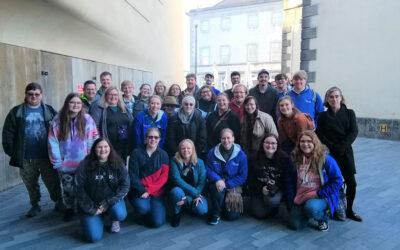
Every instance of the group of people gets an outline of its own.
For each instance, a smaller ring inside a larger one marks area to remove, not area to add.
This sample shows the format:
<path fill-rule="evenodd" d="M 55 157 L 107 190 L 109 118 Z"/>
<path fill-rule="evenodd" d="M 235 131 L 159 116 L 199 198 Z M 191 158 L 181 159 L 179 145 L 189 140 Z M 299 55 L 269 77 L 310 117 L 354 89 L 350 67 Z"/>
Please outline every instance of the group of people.
<path fill-rule="evenodd" d="M 100 76 L 101 87 L 97 90 L 95 82 L 85 81 L 83 94 L 69 93 L 59 113 L 42 101 L 43 91 L 39 84 L 31 83 L 26 86 L 24 103 L 13 108 L 5 119 L 2 141 L 5 153 L 10 156 L 10 165 L 20 167 L 20 174 L 29 194 L 31 208 L 25 216 L 34 217 L 41 211 L 38 179 L 40 175 L 55 204 L 55 210 L 63 212 L 63 219 L 70 222 L 78 211 L 84 236 L 91 242 L 101 240 L 105 226 L 112 232 L 120 232 L 120 222 L 127 217 L 126 200 L 133 206 L 135 221 L 154 227 L 163 226 L 169 213 L 172 227 L 178 227 L 184 210 L 196 215 L 208 215 L 207 222 L 212 225 L 218 224 L 221 217 L 231 221 L 237 219 L 244 213 L 244 196 L 250 196 L 250 213 L 257 218 L 268 218 L 278 214 L 280 204 L 285 203 L 289 213 L 289 226 L 296 230 L 305 226 L 311 218 L 317 230 L 328 231 L 328 219 L 332 217 L 343 220 L 347 217 L 356 221 L 363 221 L 352 209 L 356 193 L 355 166 L 352 145 L 358 134 L 354 111 L 347 108 L 341 90 L 334 86 L 326 92 L 324 100 L 307 84 L 307 75 L 305 71 L 296 72 L 292 78 L 292 87 L 284 73 L 275 77 L 276 88 L 269 81 L 269 71 L 261 70 L 258 75 L 258 84 L 249 90 L 241 81 L 238 71 L 231 74 L 232 88 L 222 92 L 213 86 L 213 74 L 206 74 L 204 86 L 198 87 L 195 73 L 186 75 L 186 89 L 182 90 L 178 84 L 172 84 L 168 89 L 162 81 L 156 82 L 153 93 L 149 84 L 141 84 L 139 96 L 134 96 L 134 83 L 125 79 L 119 87 L 112 86 L 112 74 L 104 71 Z M 343 181 L 346 185 L 347 210 L 342 209 Z"/>

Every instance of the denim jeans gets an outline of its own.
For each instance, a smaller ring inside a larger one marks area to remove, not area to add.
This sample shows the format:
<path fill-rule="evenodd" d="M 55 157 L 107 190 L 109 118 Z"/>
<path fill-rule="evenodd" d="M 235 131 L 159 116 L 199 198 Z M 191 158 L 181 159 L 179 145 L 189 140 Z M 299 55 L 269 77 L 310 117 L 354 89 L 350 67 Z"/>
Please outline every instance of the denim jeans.
<path fill-rule="evenodd" d="M 225 201 L 226 189 L 225 189 L 220 192 L 219 193 L 216 187 L 215 182 L 213 182 L 208 185 L 210 200 L 211 204 L 210 215 L 215 216 L 221 216 L 221 215 L 228 220 L 235 220 L 239 218 L 241 213 L 237 212 L 228 211 L 226 210 Z"/>
<path fill-rule="evenodd" d="M 193 202 L 193 197 L 192 197 L 185 195 L 184 191 L 179 187 L 175 187 L 170 191 L 169 196 L 170 200 L 173 210 L 174 214 L 177 214 L 181 212 L 182 208 L 184 209 L 188 209 L 189 211 L 195 215 L 203 215 L 207 213 L 208 211 L 208 207 L 207 200 L 203 197 L 201 198 L 201 202 L 196 206 Z M 181 201 L 183 197 L 187 196 L 185 205 L 181 206 L 175 204 L 180 201 Z"/>
<path fill-rule="evenodd" d="M 254 217 L 259 218 L 264 218 L 271 214 L 271 213 L 274 209 L 278 209 L 279 207 L 282 196 L 282 192 L 277 192 L 274 196 L 264 195 L 251 197 L 251 211 Z"/>
<path fill-rule="evenodd" d="M 80 219 L 82 229 L 86 238 L 90 242 L 94 242 L 98 241 L 102 239 L 104 228 L 104 215 L 108 215 L 112 221 L 122 221 L 126 218 L 127 214 L 126 208 L 124 200 L 120 200 L 111 207 L 108 208 L 104 214 L 98 215 L 90 215 L 84 214 Z"/>
<path fill-rule="evenodd" d="M 306 226 L 309 218 L 311 218 L 319 222 L 328 220 L 327 209 L 327 203 L 325 199 L 319 199 L 311 199 L 307 201 L 301 205 L 294 205 L 290 212 L 289 219 L 289 225 L 292 229 L 297 230 L 302 228 Z"/>
<path fill-rule="evenodd" d="M 135 212 L 137 215 L 145 217 L 145 221 L 149 226 L 154 227 L 158 227 L 162 226 L 165 222 L 166 218 L 166 209 L 164 204 L 163 197 L 155 197 L 151 196 L 148 198 L 134 198 L 130 199 L 130 202 L 134 208 Z"/>

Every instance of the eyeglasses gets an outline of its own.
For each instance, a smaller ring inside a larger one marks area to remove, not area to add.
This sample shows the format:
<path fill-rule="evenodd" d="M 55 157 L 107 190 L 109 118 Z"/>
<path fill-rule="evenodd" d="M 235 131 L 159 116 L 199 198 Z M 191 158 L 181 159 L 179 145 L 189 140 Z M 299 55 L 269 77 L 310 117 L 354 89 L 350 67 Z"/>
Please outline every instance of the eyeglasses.
<path fill-rule="evenodd" d="M 148 139 L 152 139 L 156 140 L 160 138 L 159 136 L 147 136 Z"/>
<path fill-rule="evenodd" d="M 236 94 L 245 94 L 247 92 L 239 91 L 236 91 L 232 93 Z"/>
<path fill-rule="evenodd" d="M 265 145 L 270 145 L 274 146 L 278 144 L 275 142 L 264 142 Z"/>
<path fill-rule="evenodd" d="M 71 102 L 73 101 L 69 102 L 69 104 L 74 105 L 80 105 L 83 103 L 81 102 Z"/>
<path fill-rule="evenodd" d="M 119 95 L 117 94 L 107 94 L 107 96 L 117 97 Z"/>
<path fill-rule="evenodd" d="M 182 105 L 187 106 L 194 106 L 194 103 L 185 103 Z"/>
<path fill-rule="evenodd" d="M 33 93 L 29 92 L 26 94 L 30 97 L 34 97 L 32 96 L 38 97 L 42 94 L 40 93 Z"/>

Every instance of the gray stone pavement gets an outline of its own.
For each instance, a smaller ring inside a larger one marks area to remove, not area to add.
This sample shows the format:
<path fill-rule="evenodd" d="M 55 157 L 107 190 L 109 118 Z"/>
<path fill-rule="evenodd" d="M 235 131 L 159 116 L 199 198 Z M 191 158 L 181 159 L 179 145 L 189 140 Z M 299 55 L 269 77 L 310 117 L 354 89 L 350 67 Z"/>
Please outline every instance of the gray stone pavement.
<path fill-rule="evenodd" d="M 42 211 L 39 216 L 29 219 L 23 217 L 29 207 L 27 192 L 22 184 L 10 189 L 0 193 L 0 249 L 156 249 L 257 249 L 315 249 L 323 247 L 329 249 L 400 249 L 400 174 L 400 142 L 358 138 L 354 146 L 356 155 L 358 190 L 357 198 L 355 204 L 355 210 L 363 216 L 364 222 L 360 223 L 349 221 L 344 222 L 330 221 L 330 227 L 328 232 L 319 232 L 309 228 L 296 232 L 287 229 L 284 215 L 275 219 L 259 221 L 247 216 L 235 222 L 222 221 L 218 226 L 209 226 L 201 219 L 184 215 L 180 228 L 172 228 L 167 224 L 157 229 L 151 229 L 135 224 L 129 217 L 122 225 L 122 231 L 118 234 L 112 235 L 105 233 L 103 240 L 95 244 L 87 244 L 80 239 L 78 219 L 68 223 L 62 222 L 60 215 L 52 211 L 53 205 L 43 188 Z"/>

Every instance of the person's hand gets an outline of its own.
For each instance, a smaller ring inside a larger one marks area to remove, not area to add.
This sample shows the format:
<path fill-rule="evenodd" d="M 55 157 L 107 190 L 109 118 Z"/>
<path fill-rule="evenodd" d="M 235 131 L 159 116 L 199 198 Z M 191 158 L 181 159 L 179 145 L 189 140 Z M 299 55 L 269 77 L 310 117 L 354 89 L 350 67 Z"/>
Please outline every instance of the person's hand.
<path fill-rule="evenodd" d="M 148 196 L 150 196 L 148 192 L 146 192 L 142 194 L 141 197 L 142 198 L 146 199 L 150 197 Z"/>
<path fill-rule="evenodd" d="M 179 206 L 185 205 L 184 204 L 186 200 L 186 196 L 182 198 L 183 199 L 179 201 L 175 204 Z"/>
<path fill-rule="evenodd" d="M 267 186 L 263 186 L 262 191 L 263 195 L 267 196 L 269 194 L 269 190 L 268 190 Z"/>
<path fill-rule="evenodd" d="M 102 206 L 100 206 L 97 210 L 95 214 L 98 215 L 102 214 L 105 210 L 106 209 Z"/>
<path fill-rule="evenodd" d="M 194 199 L 193 202 L 195 205 L 196 206 L 197 206 L 201 203 L 203 203 L 201 194 L 200 196 Z"/>
<path fill-rule="evenodd" d="M 218 192 L 219 192 L 223 191 L 226 187 L 224 180 L 220 180 L 216 182 L 216 187 Z"/>

